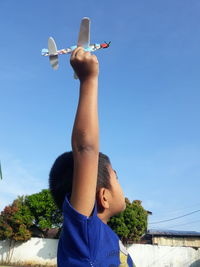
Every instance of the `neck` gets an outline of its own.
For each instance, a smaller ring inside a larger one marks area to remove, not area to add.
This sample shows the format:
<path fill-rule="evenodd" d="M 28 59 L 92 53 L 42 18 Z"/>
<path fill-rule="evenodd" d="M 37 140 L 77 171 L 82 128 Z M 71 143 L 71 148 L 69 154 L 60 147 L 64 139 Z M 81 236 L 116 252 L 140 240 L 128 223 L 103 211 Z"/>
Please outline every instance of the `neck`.
<path fill-rule="evenodd" d="M 100 213 L 97 214 L 97 215 L 101 221 L 105 224 L 107 224 L 107 223 L 110 218 L 110 216 L 109 216 L 104 212 Z"/>

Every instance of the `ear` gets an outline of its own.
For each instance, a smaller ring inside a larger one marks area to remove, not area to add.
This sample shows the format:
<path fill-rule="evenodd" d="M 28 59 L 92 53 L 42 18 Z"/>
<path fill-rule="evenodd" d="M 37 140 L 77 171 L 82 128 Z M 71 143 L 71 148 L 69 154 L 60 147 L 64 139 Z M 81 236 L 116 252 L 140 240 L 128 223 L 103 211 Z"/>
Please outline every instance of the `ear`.
<path fill-rule="evenodd" d="M 110 207 L 109 201 L 110 199 L 110 194 L 109 190 L 105 188 L 101 188 L 99 191 L 98 198 L 98 202 L 99 206 L 103 208 L 104 209 L 109 209 Z"/>

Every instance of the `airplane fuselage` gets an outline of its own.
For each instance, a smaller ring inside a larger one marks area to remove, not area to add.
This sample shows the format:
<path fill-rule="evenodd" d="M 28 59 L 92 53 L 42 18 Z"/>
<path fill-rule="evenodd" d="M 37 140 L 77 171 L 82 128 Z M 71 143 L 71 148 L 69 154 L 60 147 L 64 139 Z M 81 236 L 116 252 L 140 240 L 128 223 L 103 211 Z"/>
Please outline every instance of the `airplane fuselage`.
<path fill-rule="evenodd" d="M 65 54 L 69 54 L 78 47 L 76 46 L 78 45 L 73 45 L 75 46 L 71 46 L 71 47 L 59 50 L 57 50 L 57 53 L 53 54 L 49 54 L 49 53 L 48 49 L 42 49 L 42 54 L 43 56 L 58 55 Z M 102 48 L 101 44 L 92 44 L 86 47 L 84 47 L 84 50 L 89 52 L 93 52 L 97 50 Z"/>

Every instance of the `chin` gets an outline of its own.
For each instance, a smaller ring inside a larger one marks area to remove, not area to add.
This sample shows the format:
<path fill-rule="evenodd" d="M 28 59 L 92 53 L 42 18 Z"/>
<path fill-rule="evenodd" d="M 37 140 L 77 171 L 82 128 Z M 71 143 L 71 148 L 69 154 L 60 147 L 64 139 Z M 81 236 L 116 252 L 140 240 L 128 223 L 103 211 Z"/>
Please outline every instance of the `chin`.
<path fill-rule="evenodd" d="M 118 214 L 122 212 L 126 209 L 126 203 L 124 202 L 119 209 L 117 213 Z"/>
<path fill-rule="evenodd" d="M 122 211 L 124 211 L 126 208 L 126 204 L 125 201 L 122 207 Z"/>
<path fill-rule="evenodd" d="M 124 201 L 118 202 L 116 206 L 114 207 L 113 211 L 112 215 L 113 214 L 112 216 L 114 216 L 122 212 L 126 209 L 126 205 L 125 200 Z"/>

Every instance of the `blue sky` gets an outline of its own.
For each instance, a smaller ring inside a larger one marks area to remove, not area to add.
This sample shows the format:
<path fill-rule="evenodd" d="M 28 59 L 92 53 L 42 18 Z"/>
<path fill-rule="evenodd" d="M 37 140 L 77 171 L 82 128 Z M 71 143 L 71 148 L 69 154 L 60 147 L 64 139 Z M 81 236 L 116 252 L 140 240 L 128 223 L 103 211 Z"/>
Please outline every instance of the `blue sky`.
<path fill-rule="evenodd" d="M 60 69 L 56 72 L 52 70 L 47 59 L 40 55 L 41 49 L 47 46 L 47 38 L 53 35 L 60 49 L 76 44 L 81 17 L 87 16 L 91 18 L 91 43 L 97 42 L 112 41 L 110 48 L 96 53 L 100 63 L 99 94 L 100 142 L 101 151 L 109 155 L 114 169 L 116 169 L 125 194 L 130 200 L 140 199 L 146 209 L 154 213 L 149 219 L 151 223 L 178 217 L 200 209 L 200 199 L 199 195 L 200 181 L 200 127 L 199 122 L 200 104 L 200 35 L 199 20 L 200 4 L 198 0 L 154 0 L 148 1 L 140 0 L 113 1 L 56 1 L 51 0 L 35 1 L 21 1 L 0 0 L 1 43 L 0 86 L 0 119 L 1 123 L 0 140 L 0 159 L 2 164 L 3 180 L 0 180 L 0 211 L 18 196 L 35 193 L 48 186 L 48 178 L 49 170 L 55 158 L 60 154 L 70 149 L 70 138 L 78 96 L 78 81 L 73 80 L 73 72 L 69 63 L 69 56 L 60 56 Z M 150 224 L 150 228 L 200 231 L 200 211 L 188 216 L 165 223 Z"/>

